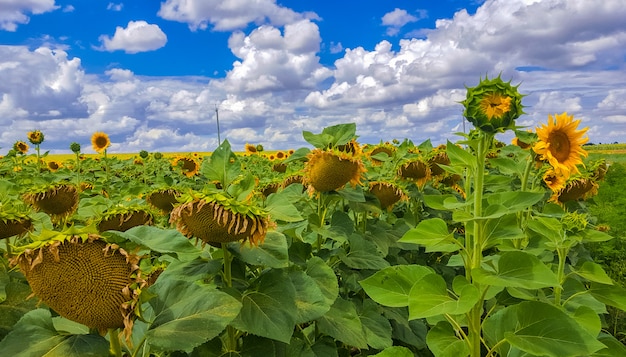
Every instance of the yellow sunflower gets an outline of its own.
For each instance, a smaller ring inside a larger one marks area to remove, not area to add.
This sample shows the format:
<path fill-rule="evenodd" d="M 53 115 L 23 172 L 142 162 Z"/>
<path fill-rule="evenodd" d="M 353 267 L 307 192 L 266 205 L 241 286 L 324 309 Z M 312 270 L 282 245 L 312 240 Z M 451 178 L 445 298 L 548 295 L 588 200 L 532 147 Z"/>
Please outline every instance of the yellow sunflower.
<path fill-rule="evenodd" d="M 308 160 L 305 166 L 305 182 L 309 185 L 310 192 L 330 192 L 338 189 L 349 183 L 353 186 L 360 185 L 363 174 L 366 170 L 359 155 L 355 155 L 341 151 L 329 149 L 329 150 L 314 149 L 307 155 Z"/>
<path fill-rule="evenodd" d="M 99 153 L 103 152 L 109 147 L 111 143 L 107 134 L 103 132 L 96 132 L 92 135 L 91 140 L 92 146 L 94 150 L 95 151 Z"/>
<path fill-rule="evenodd" d="M 562 174 L 566 177 L 573 173 L 578 173 L 579 171 L 576 165 L 583 164 L 581 157 L 589 155 L 581 146 L 588 141 L 588 137 L 583 137 L 588 128 L 577 130 L 580 120 L 573 120 L 573 115 L 569 115 L 565 112 L 554 116 L 549 115 L 548 125 L 543 125 L 536 129 L 539 141 L 533 146 L 533 150 L 540 155 L 542 160 L 547 160 L 553 167 L 556 173 Z"/>
<path fill-rule="evenodd" d="M 26 143 L 22 141 L 18 141 L 13 145 L 13 149 L 18 152 L 22 154 L 26 154 L 27 153 L 29 149 L 29 145 Z"/>
<path fill-rule="evenodd" d="M 248 143 L 246 143 L 245 146 L 245 152 L 248 154 L 256 154 L 257 152 L 256 146 Z"/>
<path fill-rule="evenodd" d="M 192 177 L 198 174 L 200 167 L 198 162 L 192 158 L 183 156 L 177 156 L 173 162 L 173 166 L 180 167 L 183 174 L 187 177 Z"/>
<path fill-rule="evenodd" d="M 558 174 L 553 170 L 548 170 L 543 176 L 543 180 L 545 183 L 553 192 L 557 192 L 564 188 L 567 179 L 565 176 Z"/>
<path fill-rule="evenodd" d="M 44 134 L 39 130 L 34 130 L 36 131 L 32 131 L 28 132 L 27 136 L 29 141 L 34 145 L 36 145 L 41 144 L 44 140 Z"/>
<path fill-rule="evenodd" d="M 488 119 L 490 120 L 495 117 L 499 118 L 510 111 L 511 101 L 512 98 L 508 96 L 502 95 L 498 93 L 491 93 L 486 95 L 480 100 L 479 105 L 481 110 Z"/>
<path fill-rule="evenodd" d="M 56 161 L 52 160 L 47 163 L 47 166 L 50 171 L 55 172 L 61 168 L 62 166 L 62 164 Z"/>

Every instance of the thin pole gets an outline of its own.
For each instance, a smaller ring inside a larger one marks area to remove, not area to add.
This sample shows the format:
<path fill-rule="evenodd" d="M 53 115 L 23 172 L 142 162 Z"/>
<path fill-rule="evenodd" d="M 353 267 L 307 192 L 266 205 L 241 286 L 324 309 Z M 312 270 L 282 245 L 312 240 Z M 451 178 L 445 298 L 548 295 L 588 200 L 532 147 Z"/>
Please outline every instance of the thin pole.
<path fill-rule="evenodd" d="M 221 145 L 220 132 L 219 122 L 219 118 L 218 107 L 216 103 L 215 108 L 216 118 L 217 126 L 218 144 L 218 146 Z"/>

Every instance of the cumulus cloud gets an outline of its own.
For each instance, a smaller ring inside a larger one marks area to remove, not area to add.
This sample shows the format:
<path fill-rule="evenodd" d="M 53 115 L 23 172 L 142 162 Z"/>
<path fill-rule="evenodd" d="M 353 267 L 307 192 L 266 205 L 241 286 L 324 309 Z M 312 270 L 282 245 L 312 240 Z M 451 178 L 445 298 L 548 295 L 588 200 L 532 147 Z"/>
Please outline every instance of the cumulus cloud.
<path fill-rule="evenodd" d="M 233 69 L 228 72 L 224 82 L 224 88 L 228 91 L 234 92 L 255 93 L 280 90 L 294 90 L 306 88 L 313 88 L 321 81 L 330 76 L 330 70 L 320 65 L 319 58 L 315 55 L 319 51 L 321 39 L 318 26 L 309 20 L 303 20 L 286 25 L 282 34 L 279 28 L 268 25 L 261 26 L 254 30 L 247 36 L 242 32 L 236 32 L 229 38 L 229 46 L 234 55 L 241 59 L 233 64 Z"/>
<path fill-rule="evenodd" d="M 127 27 L 123 28 L 118 26 L 112 38 L 107 35 L 100 35 L 99 40 L 103 43 L 99 49 L 111 52 L 117 50 L 121 50 L 131 54 L 156 50 L 164 46 L 167 42 L 167 37 L 157 24 L 149 24 L 145 21 L 129 21 Z"/>
<path fill-rule="evenodd" d="M 164 19 L 187 23 L 192 30 L 205 30 L 210 23 L 216 31 L 230 31 L 244 28 L 251 23 L 261 24 L 266 23 L 276 26 L 282 26 L 306 18 L 318 18 L 314 13 L 298 13 L 288 8 L 277 5 L 275 0 L 169 0 L 162 2 L 158 15 Z"/>
<path fill-rule="evenodd" d="M 36 15 L 55 10 L 60 7 L 55 5 L 55 0 L 8 0 L 0 3 L 0 29 L 13 32 L 17 29 L 18 25 L 22 24 L 26 24 L 30 21 L 30 17 L 26 14 L 31 14 Z"/>
<path fill-rule="evenodd" d="M 409 23 L 416 22 L 419 20 L 427 17 L 427 12 L 424 10 L 418 10 L 418 17 L 410 14 L 404 9 L 395 8 L 394 10 L 385 14 L 382 18 L 382 25 L 387 27 L 387 34 L 390 36 L 394 36 L 398 34 L 401 28 Z"/>

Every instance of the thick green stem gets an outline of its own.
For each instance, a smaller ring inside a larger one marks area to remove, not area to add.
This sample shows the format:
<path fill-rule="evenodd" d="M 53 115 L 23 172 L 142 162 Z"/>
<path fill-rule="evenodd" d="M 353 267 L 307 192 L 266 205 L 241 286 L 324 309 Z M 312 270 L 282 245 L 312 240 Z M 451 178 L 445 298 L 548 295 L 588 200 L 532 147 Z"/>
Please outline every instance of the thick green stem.
<path fill-rule="evenodd" d="M 113 356 L 118 357 L 122 357 L 122 352 L 121 345 L 119 339 L 118 332 L 117 334 L 117 329 L 110 328 L 108 331 L 110 343 L 110 351 Z"/>
<path fill-rule="evenodd" d="M 554 293 L 555 297 L 555 306 L 561 306 L 561 301 L 562 285 L 564 281 L 565 277 L 564 271 L 565 267 L 565 263 L 567 254 L 567 248 L 557 248 L 557 253 L 559 262 L 558 264 L 557 277 L 559 285 L 555 287 Z"/>
<path fill-rule="evenodd" d="M 483 215 L 483 198 L 486 156 L 491 144 L 494 135 L 482 132 L 476 150 L 476 168 L 473 179 L 474 180 L 473 201 L 473 214 L 474 220 L 473 225 L 472 240 L 468 245 L 470 252 L 469 266 L 466 266 L 467 274 L 473 285 L 480 289 L 480 285 L 472 279 L 471 270 L 481 267 L 482 259 L 482 252 L 484 244 L 484 220 L 480 219 Z M 469 313 L 469 318 L 468 325 L 469 331 L 468 342 L 470 349 L 470 357 L 481 357 L 481 323 L 484 299 L 481 298 L 472 309 Z"/>
<path fill-rule="evenodd" d="M 227 250 L 227 243 L 222 243 L 223 261 L 224 282 L 228 288 L 232 288 L 232 271 L 231 266 L 233 257 L 231 253 Z M 237 332 L 235 328 L 228 324 L 227 329 L 227 338 L 226 347 L 227 351 L 237 351 Z"/>

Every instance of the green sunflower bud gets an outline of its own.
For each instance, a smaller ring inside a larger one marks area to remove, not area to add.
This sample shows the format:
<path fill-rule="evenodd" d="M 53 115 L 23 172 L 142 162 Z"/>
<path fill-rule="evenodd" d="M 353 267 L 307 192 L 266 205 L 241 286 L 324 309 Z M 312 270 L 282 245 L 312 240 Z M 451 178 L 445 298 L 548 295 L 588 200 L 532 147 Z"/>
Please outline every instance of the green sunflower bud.
<path fill-rule="evenodd" d="M 76 142 L 72 142 L 70 145 L 70 147 L 71 151 L 77 154 L 80 153 L 81 149 L 81 145 L 80 144 Z"/>
<path fill-rule="evenodd" d="M 499 132 L 503 132 L 509 129 L 514 129 L 514 120 L 523 114 L 523 106 L 521 100 L 524 96 L 517 91 L 518 86 L 512 86 L 509 82 L 503 82 L 499 75 L 498 77 L 491 79 L 484 77 L 476 87 L 467 88 L 467 93 L 466 100 L 461 102 L 465 107 L 463 115 L 469 121 L 477 128 L 483 131 L 491 133 Z"/>

